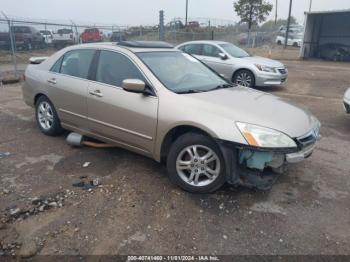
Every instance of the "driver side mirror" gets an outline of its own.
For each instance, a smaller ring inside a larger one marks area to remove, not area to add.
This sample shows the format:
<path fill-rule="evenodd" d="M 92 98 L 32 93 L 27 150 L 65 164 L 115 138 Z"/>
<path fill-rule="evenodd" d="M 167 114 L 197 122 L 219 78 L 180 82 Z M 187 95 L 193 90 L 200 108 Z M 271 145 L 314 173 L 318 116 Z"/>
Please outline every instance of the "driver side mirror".
<path fill-rule="evenodd" d="M 218 54 L 219 56 L 222 60 L 227 60 L 228 58 L 228 56 L 227 55 L 223 53 L 220 53 Z"/>
<path fill-rule="evenodd" d="M 142 93 L 144 92 L 146 88 L 146 84 L 142 80 L 136 79 L 124 79 L 122 83 L 122 88 L 127 91 L 132 92 L 138 93 Z"/>

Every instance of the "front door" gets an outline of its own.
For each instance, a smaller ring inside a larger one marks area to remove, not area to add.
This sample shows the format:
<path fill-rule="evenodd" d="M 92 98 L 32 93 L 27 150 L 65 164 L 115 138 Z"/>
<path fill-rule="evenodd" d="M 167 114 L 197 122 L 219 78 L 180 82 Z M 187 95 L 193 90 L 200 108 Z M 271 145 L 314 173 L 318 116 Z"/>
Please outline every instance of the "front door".
<path fill-rule="evenodd" d="M 223 53 L 219 48 L 213 45 L 209 44 L 203 44 L 201 55 L 199 57 L 204 63 L 230 81 L 231 81 L 232 77 L 233 68 L 231 62 L 230 64 L 230 60 L 223 60 L 218 54 Z"/>
<path fill-rule="evenodd" d="M 147 83 L 143 75 L 137 66 L 127 57 L 121 53 L 110 51 L 101 51 L 97 65 L 96 70 L 95 82 L 91 82 L 88 87 L 88 114 L 90 131 L 95 134 L 111 140 L 120 145 L 147 155 L 152 155 L 157 125 L 158 98 L 155 96 L 148 96 L 138 93 L 127 92 L 122 87 L 122 81 L 126 79 L 139 79 Z"/>

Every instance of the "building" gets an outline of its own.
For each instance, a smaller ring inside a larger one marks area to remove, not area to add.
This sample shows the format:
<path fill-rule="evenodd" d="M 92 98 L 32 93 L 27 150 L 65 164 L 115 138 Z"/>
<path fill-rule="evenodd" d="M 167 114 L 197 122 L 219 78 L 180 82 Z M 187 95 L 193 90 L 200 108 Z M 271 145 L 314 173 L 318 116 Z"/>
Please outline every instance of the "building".
<path fill-rule="evenodd" d="M 328 57 L 326 59 L 339 60 L 336 56 L 339 55 L 339 47 L 343 47 L 348 46 L 350 51 L 350 8 L 349 10 L 314 12 L 306 13 L 305 32 L 302 46 L 300 56 L 305 59 L 310 58 L 326 58 L 322 56 L 326 53 Z M 332 59 L 333 55 L 335 59 Z"/>

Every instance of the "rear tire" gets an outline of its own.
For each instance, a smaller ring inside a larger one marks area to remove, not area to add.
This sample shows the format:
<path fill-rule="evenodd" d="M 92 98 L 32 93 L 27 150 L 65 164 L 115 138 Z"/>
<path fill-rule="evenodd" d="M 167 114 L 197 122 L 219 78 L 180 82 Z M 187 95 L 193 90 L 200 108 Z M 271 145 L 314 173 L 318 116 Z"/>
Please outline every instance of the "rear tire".
<path fill-rule="evenodd" d="M 53 105 L 49 99 L 45 96 L 40 96 L 42 97 L 39 97 L 35 105 L 36 113 L 36 119 L 38 126 L 42 133 L 49 136 L 57 136 L 62 134 L 64 130 L 61 126 L 59 118 L 55 109 Z"/>
<path fill-rule="evenodd" d="M 214 191 L 221 187 L 226 181 L 224 158 L 218 145 L 210 138 L 204 135 L 193 133 L 189 133 L 183 135 L 176 140 L 171 147 L 167 159 L 167 168 L 170 180 L 177 185 L 186 191 L 194 193 L 209 193 Z"/>

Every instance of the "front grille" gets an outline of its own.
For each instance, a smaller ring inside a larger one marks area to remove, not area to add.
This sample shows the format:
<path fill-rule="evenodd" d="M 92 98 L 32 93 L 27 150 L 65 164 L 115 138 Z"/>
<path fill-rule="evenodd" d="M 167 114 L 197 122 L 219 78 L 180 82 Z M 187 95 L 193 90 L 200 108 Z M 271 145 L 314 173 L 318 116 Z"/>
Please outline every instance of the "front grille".
<path fill-rule="evenodd" d="M 283 68 L 284 69 L 278 69 L 278 71 L 282 74 L 286 74 L 287 72 L 287 70 Z"/>
<path fill-rule="evenodd" d="M 311 131 L 304 135 L 298 138 L 297 139 L 298 142 L 300 147 L 303 148 L 307 147 L 316 143 L 316 142 L 320 137 L 320 124 L 317 124 Z"/>
<path fill-rule="evenodd" d="M 315 143 L 317 139 L 314 135 L 315 134 L 310 134 L 301 138 L 298 138 L 299 143 L 303 146 L 301 147 L 305 147 L 307 146 Z"/>

